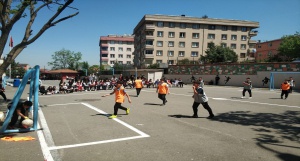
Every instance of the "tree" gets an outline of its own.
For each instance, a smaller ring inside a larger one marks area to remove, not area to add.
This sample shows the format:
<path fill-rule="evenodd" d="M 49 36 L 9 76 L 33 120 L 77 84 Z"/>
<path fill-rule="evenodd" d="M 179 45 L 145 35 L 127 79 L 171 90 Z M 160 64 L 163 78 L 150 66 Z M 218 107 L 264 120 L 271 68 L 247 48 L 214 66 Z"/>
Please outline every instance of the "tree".
<path fill-rule="evenodd" d="M 17 1 L 11 0 L 0 0 L 0 29 L 1 33 L 0 40 L 0 58 L 3 54 L 4 48 L 9 37 L 11 31 L 13 27 L 21 18 L 28 19 L 27 25 L 24 25 L 24 36 L 21 42 L 13 46 L 11 50 L 4 61 L 0 66 L 0 74 L 2 75 L 8 67 L 23 50 L 25 48 L 32 43 L 38 39 L 45 31 L 61 22 L 73 17 L 80 13 L 75 11 L 75 13 L 67 16 L 61 16 L 61 14 L 66 8 L 70 9 L 79 10 L 70 6 L 70 5 L 75 0 L 21 0 Z M 32 27 L 34 22 L 37 17 L 38 13 L 42 12 L 43 9 L 49 9 L 55 7 L 57 8 L 56 12 L 51 16 L 37 32 L 33 36 Z M 14 3 L 18 3 L 18 5 L 11 5 Z M 28 11 L 25 9 L 29 9 Z"/>
<path fill-rule="evenodd" d="M 208 49 L 205 51 L 206 55 L 200 57 L 200 61 L 202 61 L 208 63 L 212 63 L 229 62 L 237 62 L 238 58 L 237 54 L 231 49 L 227 47 L 217 46 L 212 42 L 208 44 Z"/>
<path fill-rule="evenodd" d="M 153 63 L 155 64 L 151 64 L 146 68 L 151 69 L 158 69 L 159 68 L 159 64 L 157 63 Z"/>
<path fill-rule="evenodd" d="M 184 59 L 178 61 L 180 65 L 186 65 L 190 64 L 190 60 L 188 58 L 184 58 Z"/>
<path fill-rule="evenodd" d="M 282 37 L 282 41 L 278 49 L 278 54 L 280 58 L 284 61 L 291 61 L 297 58 L 300 58 L 300 33 L 298 32 L 295 33 L 297 34 Z"/>
<path fill-rule="evenodd" d="M 79 66 L 79 61 L 81 60 L 82 54 L 79 52 L 76 53 L 72 52 L 69 50 L 62 49 L 62 50 L 55 52 L 54 55 L 52 55 L 53 62 L 48 62 L 48 65 L 53 67 L 51 68 L 54 69 L 64 69 L 69 68 L 67 69 L 77 70 Z M 88 69 L 87 67 L 86 69 Z"/>
<path fill-rule="evenodd" d="M 26 71 L 25 70 L 21 65 L 20 67 L 20 64 L 14 60 L 11 64 L 11 77 L 13 78 L 17 78 L 17 76 L 21 78 L 23 77 Z M 9 73 L 6 73 L 7 76 Z"/>
<path fill-rule="evenodd" d="M 88 68 L 88 72 L 91 73 L 97 74 L 99 71 L 99 65 L 94 65 Z"/>

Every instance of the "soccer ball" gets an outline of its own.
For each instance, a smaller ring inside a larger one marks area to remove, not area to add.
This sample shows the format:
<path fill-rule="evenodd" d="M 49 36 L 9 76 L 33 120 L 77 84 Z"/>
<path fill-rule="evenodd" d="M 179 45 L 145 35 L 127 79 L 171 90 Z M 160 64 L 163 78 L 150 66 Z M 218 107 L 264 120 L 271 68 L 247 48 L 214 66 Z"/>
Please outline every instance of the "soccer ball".
<path fill-rule="evenodd" d="M 34 122 L 30 119 L 26 119 L 22 121 L 22 125 L 26 128 L 28 128 L 32 127 L 33 123 Z"/>
<path fill-rule="evenodd" d="M 2 112 L 0 112 L 0 122 L 4 122 L 5 118 L 5 114 Z"/>

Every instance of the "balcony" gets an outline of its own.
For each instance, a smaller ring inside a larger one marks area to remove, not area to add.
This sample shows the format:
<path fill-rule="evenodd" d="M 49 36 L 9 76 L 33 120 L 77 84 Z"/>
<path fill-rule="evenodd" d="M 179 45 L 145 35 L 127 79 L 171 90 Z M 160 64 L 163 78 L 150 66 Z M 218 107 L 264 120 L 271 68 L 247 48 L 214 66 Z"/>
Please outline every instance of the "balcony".
<path fill-rule="evenodd" d="M 146 44 L 145 47 L 147 49 L 153 49 L 154 47 L 154 45 L 150 45 Z"/>
<path fill-rule="evenodd" d="M 108 57 L 102 57 L 101 60 L 103 61 L 104 60 L 108 60 Z"/>
<path fill-rule="evenodd" d="M 250 31 L 249 34 L 250 37 L 257 36 L 258 32 L 259 31 Z"/>
<path fill-rule="evenodd" d="M 108 46 L 107 42 L 106 44 L 103 44 L 102 42 L 101 47 L 108 47 Z"/>
<path fill-rule="evenodd" d="M 145 54 L 145 58 L 154 58 L 154 54 Z"/>
<path fill-rule="evenodd" d="M 152 35 L 146 35 L 146 39 L 154 39 L 154 36 Z"/>
<path fill-rule="evenodd" d="M 255 40 L 249 40 L 249 44 L 256 44 L 258 42 Z"/>
<path fill-rule="evenodd" d="M 155 25 L 151 24 L 146 24 L 145 27 L 146 31 L 148 29 L 154 30 L 155 29 Z"/>
<path fill-rule="evenodd" d="M 101 50 L 101 54 L 108 54 L 108 51 Z"/>

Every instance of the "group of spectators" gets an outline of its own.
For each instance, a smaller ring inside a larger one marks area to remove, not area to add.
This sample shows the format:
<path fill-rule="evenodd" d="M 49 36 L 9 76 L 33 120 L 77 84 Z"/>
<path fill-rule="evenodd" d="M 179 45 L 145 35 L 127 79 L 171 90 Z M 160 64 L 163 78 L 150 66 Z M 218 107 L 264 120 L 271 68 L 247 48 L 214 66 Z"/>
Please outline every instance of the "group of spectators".
<path fill-rule="evenodd" d="M 40 92 L 42 95 L 57 94 L 65 94 L 69 93 L 87 91 L 108 90 L 112 89 L 116 85 L 117 81 L 122 81 L 123 83 L 124 88 L 128 88 L 131 89 L 135 87 L 135 76 L 132 76 L 134 75 L 124 77 L 121 73 L 119 77 L 113 76 L 111 78 L 99 79 L 96 77 L 91 76 L 80 78 L 82 79 L 77 79 L 69 77 L 66 78 L 66 80 L 60 79 L 62 80 L 58 83 L 58 89 L 57 86 L 40 86 Z M 155 80 L 145 78 L 144 76 L 141 76 L 142 83 L 145 88 L 157 88 L 158 85 L 160 81 L 159 79 Z M 171 87 L 183 87 L 183 82 L 180 78 L 178 79 L 174 78 L 176 79 L 166 79 L 166 83 Z"/>

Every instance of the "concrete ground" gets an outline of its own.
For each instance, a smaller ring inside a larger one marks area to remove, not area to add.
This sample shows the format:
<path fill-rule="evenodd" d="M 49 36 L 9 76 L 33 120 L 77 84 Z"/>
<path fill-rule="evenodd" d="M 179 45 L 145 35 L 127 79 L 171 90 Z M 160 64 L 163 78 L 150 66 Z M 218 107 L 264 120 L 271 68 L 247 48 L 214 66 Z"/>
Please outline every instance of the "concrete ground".
<path fill-rule="evenodd" d="M 155 160 L 164 161 L 213 161 L 217 160 L 228 161 L 236 160 L 243 161 L 285 161 L 300 160 L 299 150 L 300 146 L 300 94 L 295 92 L 289 96 L 287 100 L 280 99 L 280 91 L 270 91 L 266 89 L 253 89 L 253 98 L 241 99 L 242 88 L 223 86 L 204 86 L 205 91 L 209 98 L 209 104 L 215 114 L 215 118 L 207 120 L 208 113 L 203 107 L 199 106 L 198 118 L 191 118 L 192 113 L 192 85 L 187 85 L 182 88 L 170 88 L 171 94 L 167 96 L 168 102 L 166 106 L 159 106 L 162 102 L 158 99 L 154 88 L 144 88 L 139 97 L 135 97 L 135 89 L 126 89 L 132 100 L 131 105 L 126 101 L 123 105 L 131 108 L 130 115 L 125 115 L 125 111 L 119 110 L 117 119 L 108 119 L 108 115 L 113 112 L 114 96 L 101 97 L 101 95 L 111 92 L 108 90 L 39 96 L 40 107 L 39 112 L 39 124 L 43 128 L 35 132 L 19 133 L 13 133 L 14 137 L 27 136 L 35 137 L 36 141 L 16 142 L 8 142 L 0 140 L 0 160 L 11 161 L 39 161 L 44 160 L 67 161 L 80 160 L 97 161 L 101 160 L 110 161 L 128 160 L 133 161 L 151 161 Z M 12 98 L 17 88 L 7 87 L 6 94 L 8 98 Z M 58 85 L 57 81 L 43 81 L 43 85 Z M 28 95 L 28 87 L 21 97 L 25 100 Z M 5 110 L 6 102 L 0 102 L 1 110 Z"/>

